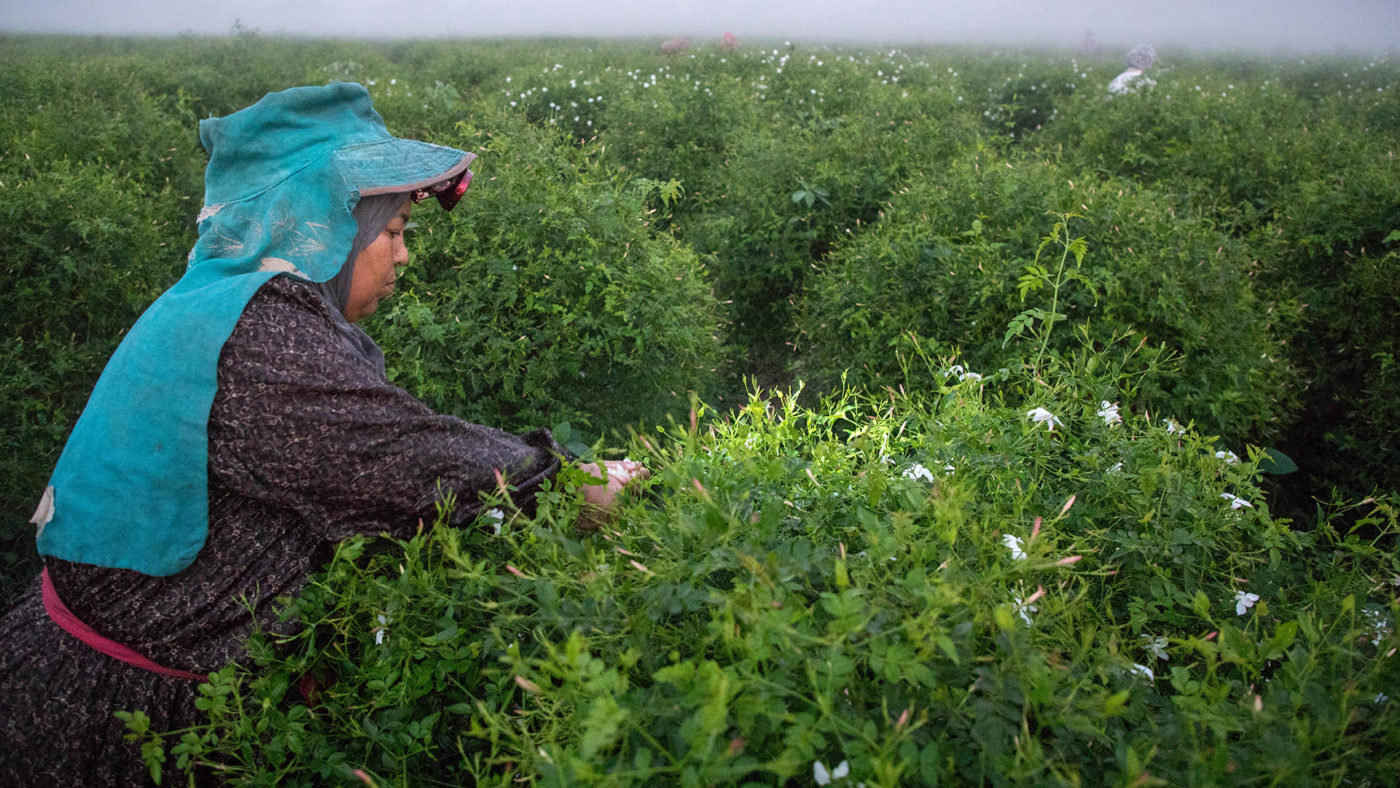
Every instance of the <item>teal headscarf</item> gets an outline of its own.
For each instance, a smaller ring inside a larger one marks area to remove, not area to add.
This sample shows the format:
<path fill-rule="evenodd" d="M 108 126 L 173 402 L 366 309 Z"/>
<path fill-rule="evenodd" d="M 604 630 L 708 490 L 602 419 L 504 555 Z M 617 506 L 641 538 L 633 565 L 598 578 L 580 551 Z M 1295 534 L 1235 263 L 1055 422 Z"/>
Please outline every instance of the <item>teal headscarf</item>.
<path fill-rule="evenodd" d="M 360 84 L 335 83 L 271 93 L 255 104 L 226 117 L 200 121 L 200 140 L 211 156 L 205 178 L 205 204 L 198 217 L 198 237 L 183 277 L 141 316 L 106 366 L 59 459 L 35 518 L 41 555 L 164 576 L 188 567 L 205 543 L 208 530 L 207 421 L 216 390 L 219 355 L 253 293 L 272 276 L 285 273 L 314 282 L 330 281 L 345 263 L 357 230 L 352 211 L 362 197 L 430 190 L 464 173 L 475 156 L 469 152 L 391 137 Z"/>

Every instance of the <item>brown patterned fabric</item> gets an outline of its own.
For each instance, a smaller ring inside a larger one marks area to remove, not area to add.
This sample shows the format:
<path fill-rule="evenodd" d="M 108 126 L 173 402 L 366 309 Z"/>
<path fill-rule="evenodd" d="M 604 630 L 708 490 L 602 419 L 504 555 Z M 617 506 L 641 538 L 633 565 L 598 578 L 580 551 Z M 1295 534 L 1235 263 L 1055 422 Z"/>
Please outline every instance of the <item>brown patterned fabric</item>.
<path fill-rule="evenodd" d="M 450 491 L 458 500 L 454 523 L 472 519 L 480 509 L 479 493 L 495 489 L 494 469 L 504 472 L 517 503 L 528 506 L 540 484 L 557 472 L 563 452 L 544 429 L 516 436 L 435 413 L 382 376 L 346 344 L 321 297 L 303 282 L 276 276 L 250 302 L 220 357 L 218 389 L 209 418 L 209 539 L 192 566 L 168 578 L 52 559 L 47 564 L 59 595 L 77 616 L 101 633 L 168 667 L 207 673 L 243 656 L 240 644 L 256 623 L 269 632 L 295 625 L 277 624 L 275 598 L 298 593 L 309 574 L 324 564 L 338 541 L 355 534 L 412 535 L 420 521 L 432 522 L 441 492 Z M 196 683 L 157 675 L 104 656 L 57 628 L 44 613 L 37 579 L 0 624 L 0 785 L 133 785 L 150 780 L 135 747 L 124 741 L 125 728 L 112 711 L 142 709 L 152 718 L 154 730 L 175 730 L 198 722 Z"/>

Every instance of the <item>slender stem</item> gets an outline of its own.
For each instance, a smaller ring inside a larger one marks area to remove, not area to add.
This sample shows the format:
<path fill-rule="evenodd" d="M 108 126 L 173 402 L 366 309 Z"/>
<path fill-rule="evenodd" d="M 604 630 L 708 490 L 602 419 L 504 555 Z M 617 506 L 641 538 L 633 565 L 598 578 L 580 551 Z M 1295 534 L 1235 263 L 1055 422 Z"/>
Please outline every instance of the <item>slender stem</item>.
<path fill-rule="evenodd" d="M 1042 337 L 1042 342 L 1034 366 L 1038 370 L 1042 359 L 1048 345 L 1048 339 L 1053 328 L 1057 312 L 1058 300 L 1058 293 L 1063 281 L 1063 272 L 1069 251 L 1067 218 L 1062 226 L 1057 226 L 1056 233 L 1056 241 L 1060 243 L 1063 249 L 1062 254 L 1052 287 L 1052 303 Z M 1064 234 L 1064 239 L 1060 237 L 1061 228 Z"/>

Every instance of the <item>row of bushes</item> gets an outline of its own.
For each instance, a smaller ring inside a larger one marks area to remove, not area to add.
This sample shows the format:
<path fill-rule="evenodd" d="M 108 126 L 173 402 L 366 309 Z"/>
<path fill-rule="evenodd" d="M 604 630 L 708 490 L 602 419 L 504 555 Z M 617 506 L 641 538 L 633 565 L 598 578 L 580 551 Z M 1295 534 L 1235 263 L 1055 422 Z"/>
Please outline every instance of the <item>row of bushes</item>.
<path fill-rule="evenodd" d="M 162 774 L 209 768 L 247 785 L 510 783 L 630 785 L 812 784 L 846 772 L 848 784 L 1390 784 L 1400 772 L 1396 684 L 1396 500 L 1372 501 L 1354 510 L 1378 542 L 1326 520 L 1301 533 L 1270 511 L 1258 485 L 1258 453 L 1234 456 L 1193 430 L 1114 405 L 1130 345 L 1115 345 L 1074 361 L 1046 355 L 1043 381 L 1017 372 L 963 380 L 948 359 L 920 372 L 925 384 L 873 396 L 851 392 L 803 409 L 794 397 L 757 396 L 725 417 L 698 408 L 696 422 L 634 436 L 626 450 L 656 471 L 645 493 L 625 504 L 614 527 L 588 538 L 575 531 L 577 478 L 543 492 L 537 517 L 459 530 L 440 526 L 395 545 L 348 544 L 288 613 L 307 624 L 293 639 L 253 639 L 251 665 L 222 669 L 202 690 L 209 723 L 184 731 L 139 732 Z M 305 675 L 335 678 L 312 704 L 295 690 Z"/>
<path fill-rule="evenodd" d="M 746 374 L 768 385 L 801 378 L 824 390 L 841 380 L 877 387 L 901 380 L 900 348 L 962 353 L 968 367 L 986 372 L 1015 365 L 1020 349 L 1006 330 L 1051 320 L 1046 348 L 1069 353 L 1080 335 L 1098 346 L 1127 335 L 1176 358 L 1177 372 L 1135 388 L 1133 405 L 1192 421 L 1229 442 L 1272 444 L 1305 461 L 1311 495 L 1339 483 L 1354 497 L 1397 486 L 1394 450 L 1366 438 L 1396 431 L 1394 220 L 1399 181 L 1393 155 L 1394 66 L 1369 66 L 1354 88 L 1333 80 L 1309 89 L 1314 70 L 1205 61 L 1165 67 L 1153 92 L 1109 100 L 1101 89 L 1117 67 L 1106 60 L 996 53 L 808 50 L 787 45 L 727 52 L 703 49 L 666 61 L 635 45 L 277 42 L 242 31 L 223 39 L 156 42 L 7 39 L 0 109 L 0 206 L 14 229 L 2 241 L 12 275 L 0 302 L 15 341 L 3 357 L 5 407 L 21 417 L 7 432 L 6 500 L 33 501 L 105 357 L 142 307 L 178 276 L 201 195 L 196 117 L 233 111 L 272 89 L 338 78 L 365 82 L 393 130 L 479 151 L 481 177 L 465 212 L 423 216 L 408 287 L 370 326 L 387 347 L 391 376 L 441 410 L 515 429 L 570 420 L 592 434 L 681 412 L 691 390 L 722 404 L 740 401 Z M 1060 215 L 1072 213 L 1065 233 L 1084 238 L 1090 252 L 1059 287 L 1019 290 L 1022 276 L 1048 283 L 1055 268 L 1035 252 Z M 26 574 L 27 506 L 11 505 L 0 524 L 13 577 Z"/>

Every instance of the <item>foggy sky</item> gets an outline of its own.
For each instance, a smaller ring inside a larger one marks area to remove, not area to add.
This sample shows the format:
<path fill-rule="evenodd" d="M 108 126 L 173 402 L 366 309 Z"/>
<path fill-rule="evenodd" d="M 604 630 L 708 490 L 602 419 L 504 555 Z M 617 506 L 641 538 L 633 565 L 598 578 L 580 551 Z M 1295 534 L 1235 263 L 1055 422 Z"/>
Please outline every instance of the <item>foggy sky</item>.
<path fill-rule="evenodd" d="M 0 30 L 12 32 L 61 32 L 91 34 L 226 34 L 236 20 L 265 34 L 367 38 L 381 37 L 618 36 L 688 37 L 712 41 L 728 30 L 740 38 L 788 38 L 800 43 L 823 42 L 1050 44 L 1081 47 L 1089 30 L 1101 44 L 1111 47 L 1146 42 L 1160 46 L 1305 51 L 1347 49 L 1365 52 L 1400 52 L 1400 0 L 990 0 L 963 2 L 948 0 L 547 0 L 253 0 L 238 3 L 209 0 L 0 0 Z"/>

